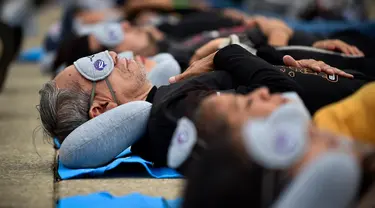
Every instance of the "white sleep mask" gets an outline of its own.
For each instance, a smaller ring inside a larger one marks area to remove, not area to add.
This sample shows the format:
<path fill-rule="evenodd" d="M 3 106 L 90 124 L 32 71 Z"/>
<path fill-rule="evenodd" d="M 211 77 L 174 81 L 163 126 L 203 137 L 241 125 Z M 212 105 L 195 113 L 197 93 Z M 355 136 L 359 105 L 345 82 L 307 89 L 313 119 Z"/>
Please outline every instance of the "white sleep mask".
<path fill-rule="evenodd" d="M 244 146 L 250 157 L 259 164 L 269 169 L 285 169 L 300 159 L 304 154 L 309 141 L 308 130 L 311 120 L 311 116 L 296 93 L 289 93 L 284 96 L 289 98 L 292 101 L 275 110 L 270 116 L 263 118 L 256 118 L 250 119 L 243 127 L 242 131 Z"/>
<path fill-rule="evenodd" d="M 131 51 L 125 51 L 123 52 L 118 54 L 118 58 L 120 59 L 123 58 L 130 59 L 134 59 L 134 53 Z"/>
<path fill-rule="evenodd" d="M 114 68 L 114 64 L 113 60 L 108 51 L 104 51 L 93 55 L 81 58 L 74 62 L 74 64 L 77 69 L 82 76 L 91 81 L 97 81 L 102 80 L 109 76 L 112 72 Z"/>
<path fill-rule="evenodd" d="M 197 131 L 193 122 L 187 118 L 183 117 L 177 122 L 177 126 L 173 134 L 171 142 L 169 148 L 167 158 L 167 163 L 169 167 L 173 168 L 177 168 L 181 166 L 186 160 L 190 155 L 194 147 L 197 142 Z"/>
<path fill-rule="evenodd" d="M 110 83 L 107 78 L 112 72 L 114 68 L 114 62 L 108 51 L 104 51 L 90 56 L 81 58 L 74 62 L 74 65 L 79 73 L 84 77 L 89 80 L 93 83 L 91 96 L 90 103 L 90 107 L 92 106 L 95 96 L 95 92 L 96 82 L 105 79 L 106 83 L 115 102 L 119 105 L 119 102 L 118 102 L 111 84 Z"/>
<path fill-rule="evenodd" d="M 106 22 L 108 23 L 103 23 L 98 25 L 94 27 L 92 33 L 99 42 L 104 46 L 111 48 L 115 47 L 121 43 L 125 38 L 125 34 L 120 23 L 110 22 Z"/>

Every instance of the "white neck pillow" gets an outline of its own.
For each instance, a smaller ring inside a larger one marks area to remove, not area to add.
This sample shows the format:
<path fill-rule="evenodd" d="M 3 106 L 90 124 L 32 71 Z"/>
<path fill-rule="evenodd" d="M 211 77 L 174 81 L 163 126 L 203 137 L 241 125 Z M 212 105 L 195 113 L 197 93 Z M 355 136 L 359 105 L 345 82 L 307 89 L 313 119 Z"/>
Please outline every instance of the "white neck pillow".
<path fill-rule="evenodd" d="M 59 153 L 59 158 L 63 165 L 69 168 L 95 168 L 106 164 L 111 161 L 123 151 L 129 147 L 145 133 L 148 120 L 152 105 L 151 103 L 144 101 L 134 101 L 115 108 L 95 118 L 90 120 L 79 127 L 69 134 L 62 144 Z"/>

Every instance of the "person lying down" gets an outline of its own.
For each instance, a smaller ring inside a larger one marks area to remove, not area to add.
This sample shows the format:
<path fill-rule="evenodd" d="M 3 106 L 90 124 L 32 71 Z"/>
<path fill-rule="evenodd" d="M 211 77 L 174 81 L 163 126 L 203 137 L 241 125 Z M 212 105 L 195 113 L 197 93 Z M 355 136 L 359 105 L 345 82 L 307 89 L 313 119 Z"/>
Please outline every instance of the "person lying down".
<path fill-rule="evenodd" d="M 126 51 L 118 54 L 118 58 L 124 58 L 130 60 L 134 59 L 144 68 L 147 78 L 154 86 L 158 87 L 169 84 L 169 79 L 171 76 L 175 76 L 181 73 L 181 69 L 179 65 L 175 59 L 169 54 L 165 53 L 161 53 L 151 57 L 135 56 L 132 51 Z M 74 56 L 68 54 L 67 62 L 70 62 Z M 63 68 L 59 73 L 60 72 L 65 69 Z"/>
<path fill-rule="evenodd" d="M 212 96 L 201 103 L 194 120 L 190 120 L 186 117 L 179 120 L 179 124 L 174 134 L 168 155 L 168 163 L 170 167 L 178 168 L 184 166 L 187 170 L 187 183 L 183 196 L 183 208 L 216 207 L 276 207 L 280 208 L 315 207 L 349 207 L 358 201 L 359 196 L 374 180 L 363 183 L 365 174 L 375 174 L 375 145 L 359 142 L 352 138 L 320 129 L 312 122 L 310 114 L 296 93 L 271 94 L 267 88 L 261 88 L 242 98 L 231 95 L 224 95 Z M 222 99 L 229 101 L 212 108 L 213 103 Z M 253 107 L 242 110 L 242 103 Z M 372 109 L 368 107 L 363 110 L 368 112 Z M 362 166 L 365 162 L 372 165 Z M 180 139 L 183 133 L 185 139 Z"/>
<path fill-rule="evenodd" d="M 265 105 L 258 109 L 253 105 L 247 105 L 246 95 L 250 93 L 261 86 L 268 86 L 272 92 L 280 92 L 295 91 L 300 95 L 311 114 L 322 107 L 348 96 L 369 81 L 360 77 L 356 77 L 323 63 L 298 61 L 288 57 L 288 63 L 293 63 L 305 70 L 300 70 L 283 66 L 274 66 L 237 45 L 230 45 L 194 64 L 183 75 L 186 79 L 169 85 L 158 87 L 153 86 L 146 78 L 146 73 L 141 62 L 122 58 L 113 52 L 104 52 L 80 59 L 72 65 L 63 70 L 54 80 L 47 83 L 40 91 L 40 116 L 44 129 L 51 137 L 56 138 L 62 143 L 70 133 L 90 119 L 94 118 L 120 105 L 135 101 L 142 100 L 152 103 L 152 107 L 145 134 L 132 145 L 132 152 L 154 163 L 156 167 L 165 167 L 167 163 L 167 152 L 174 131 L 177 125 L 176 121 L 183 116 L 192 117 L 201 102 L 223 92 L 232 91 L 239 102 L 239 110 L 266 111 L 272 106 Z M 217 106 L 221 103 L 231 103 L 230 95 L 221 96 L 218 103 L 214 102 L 212 106 Z M 318 72 L 314 72 L 316 63 L 320 67 Z M 111 149 L 113 144 L 108 143 L 105 149 Z M 332 73 L 333 81 L 328 77 Z"/>
<path fill-rule="evenodd" d="M 143 29 L 134 29 L 127 21 L 120 23 L 102 23 L 98 24 L 85 34 L 77 37 L 68 37 L 62 41 L 61 45 L 56 52 L 56 56 L 52 56 L 51 60 L 46 61 L 45 71 L 52 71 L 56 72 L 60 69 L 70 65 L 78 59 L 84 57 L 103 51 L 108 50 L 114 51 L 117 53 L 121 53 L 125 51 L 131 51 L 136 55 L 140 55 L 144 57 L 152 57 L 160 53 L 154 52 L 149 52 L 151 42 L 159 36 L 151 30 Z"/>
<path fill-rule="evenodd" d="M 129 51 L 133 51 L 136 55 L 151 56 L 161 52 L 166 52 L 170 53 L 174 56 L 184 69 L 188 67 L 186 63 L 196 49 L 208 42 L 216 37 L 225 37 L 231 34 L 235 34 L 241 37 L 241 41 L 255 46 L 267 44 L 273 46 L 302 45 L 334 51 L 342 52 L 348 55 L 363 56 L 363 49 L 367 56 L 371 55 L 372 51 L 362 47 L 373 40 L 365 36 L 361 36 L 360 33 L 353 31 L 335 35 L 329 36 L 330 39 L 339 39 L 337 40 L 323 40 L 329 37 L 316 37 L 312 38 L 313 34 L 306 33 L 294 32 L 284 22 L 277 20 L 270 20 L 262 18 L 250 24 L 230 25 L 225 24 L 210 28 L 211 24 L 206 24 L 196 21 L 193 25 L 204 27 L 191 34 L 195 36 L 187 35 L 181 40 L 176 39 L 171 36 L 170 32 L 161 30 L 160 28 L 150 26 L 144 27 L 133 25 L 126 21 L 109 23 L 98 23 L 89 30 L 84 33 L 80 33 L 76 35 L 65 37 L 57 55 L 56 62 L 63 53 L 72 53 L 71 48 L 77 48 L 72 52 L 77 54 L 75 60 L 84 56 L 106 50 L 112 50 L 116 52 Z M 172 31 L 179 31 L 184 30 L 187 26 L 182 25 Z M 287 37 L 282 35 L 285 31 L 289 31 Z M 267 38 L 274 39 L 273 41 L 267 43 Z M 352 46 L 348 46 L 347 41 L 352 42 Z M 209 34 L 218 34 L 218 36 L 213 37 Z M 277 34 L 271 38 L 271 32 Z M 305 58 L 295 57 L 299 60 Z M 276 44 L 275 41 L 283 43 Z M 283 40 L 278 40 L 280 39 L 287 38 Z"/>

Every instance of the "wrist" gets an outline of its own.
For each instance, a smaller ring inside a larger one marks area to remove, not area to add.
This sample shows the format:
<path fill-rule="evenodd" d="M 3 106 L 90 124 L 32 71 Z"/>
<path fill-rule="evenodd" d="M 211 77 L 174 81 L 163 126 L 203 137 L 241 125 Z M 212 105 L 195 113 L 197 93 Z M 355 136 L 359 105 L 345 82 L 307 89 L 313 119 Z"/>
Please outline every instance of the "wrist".
<path fill-rule="evenodd" d="M 236 35 L 233 34 L 228 37 L 223 39 L 222 39 L 219 45 L 218 49 L 221 49 L 229 45 L 235 44 L 239 44 L 240 42 L 239 37 Z"/>
<path fill-rule="evenodd" d="M 271 32 L 268 38 L 268 43 L 272 46 L 284 46 L 288 45 L 289 40 L 291 36 L 291 34 L 285 30 L 275 30 Z"/>

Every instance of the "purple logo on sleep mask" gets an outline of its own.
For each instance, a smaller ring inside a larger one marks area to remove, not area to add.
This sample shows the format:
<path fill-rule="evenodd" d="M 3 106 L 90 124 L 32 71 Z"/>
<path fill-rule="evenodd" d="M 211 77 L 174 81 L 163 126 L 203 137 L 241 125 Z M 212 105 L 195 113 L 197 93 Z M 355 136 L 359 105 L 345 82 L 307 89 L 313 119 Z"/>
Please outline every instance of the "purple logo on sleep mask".
<path fill-rule="evenodd" d="M 94 66 L 96 70 L 101 71 L 107 66 L 107 65 L 103 60 L 99 59 L 95 61 Z"/>
<path fill-rule="evenodd" d="M 179 144 L 183 144 L 183 143 L 187 142 L 188 138 L 187 134 L 184 130 L 184 132 L 179 133 L 177 139 L 177 140 Z"/>
<path fill-rule="evenodd" d="M 117 35 L 116 37 L 115 31 L 111 30 L 109 30 L 109 37 L 112 41 L 113 40 L 117 39 Z"/>
<path fill-rule="evenodd" d="M 295 141 L 294 143 L 292 139 L 288 139 L 286 135 L 283 134 L 279 135 L 278 135 L 275 142 L 275 148 L 276 152 L 283 154 L 293 152 L 296 146 Z"/>

